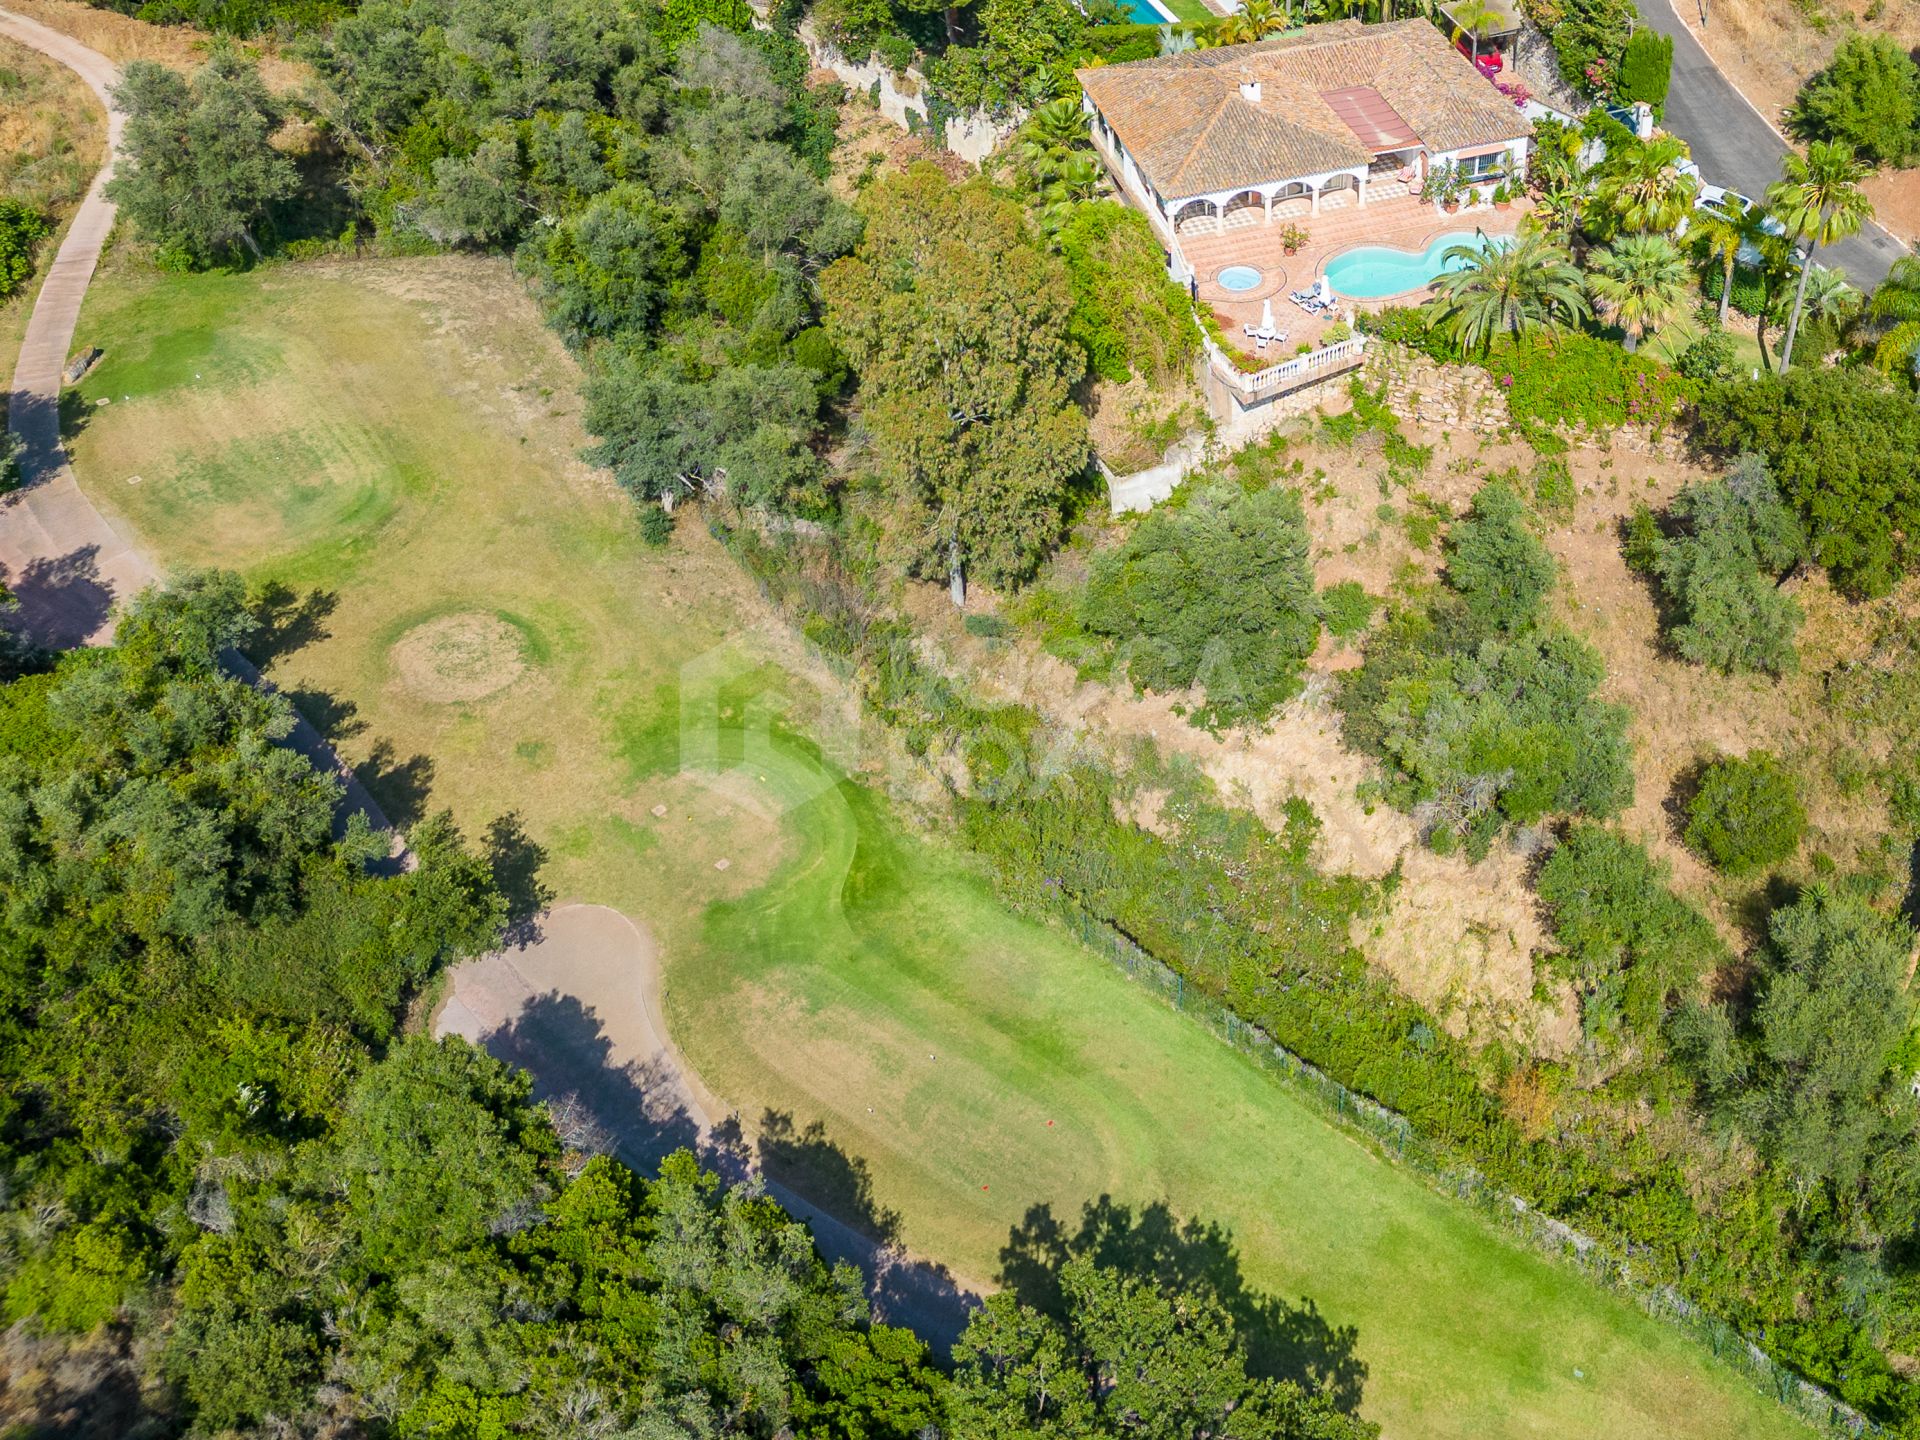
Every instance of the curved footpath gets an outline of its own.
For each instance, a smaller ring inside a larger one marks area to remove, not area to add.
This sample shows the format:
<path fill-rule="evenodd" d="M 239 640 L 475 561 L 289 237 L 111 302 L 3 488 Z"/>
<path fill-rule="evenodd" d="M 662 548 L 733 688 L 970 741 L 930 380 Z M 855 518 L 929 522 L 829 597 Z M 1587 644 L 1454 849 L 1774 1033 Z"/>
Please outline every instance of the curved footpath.
<path fill-rule="evenodd" d="M 434 1033 L 458 1033 L 532 1072 L 543 1096 L 563 1101 L 563 1124 L 582 1126 L 641 1167 L 684 1145 L 736 1181 L 757 1170 L 737 1120 L 703 1085 L 668 1038 L 662 1013 L 659 956 L 651 937 L 620 912 L 602 906 L 565 904 L 543 915 L 512 946 L 456 968 Z M 75 70 L 99 99 L 107 115 L 108 156 L 64 238 L 34 305 L 9 395 L 9 427 L 23 441 L 21 489 L 0 501 L 0 578 L 21 602 L 10 621 L 49 649 L 110 641 L 116 607 L 159 578 L 158 568 L 96 509 L 79 487 L 60 439 L 58 400 L 82 305 L 116 215 L 105 193 L 125 119 L 111 99 L 119 72 L 106 57 L 37 22 L 0 10 L 0 33 Z M 776 1182 L 765 1180 L 767 1192 L 810 1227 L 823 1255 L 860 1266 L 877 1318 L 911 1327 L 942 1349 L 957 1336 L 976 1297 L 944 1272 L 848 1225 Z M 289 743 L 345 785 L 340 819 L 359 811 L 381 830 L 392 829 L 362 784 L 302 717 Z M 230 652 L 224 663 L 251 682 L 270 688 L 246 658 Z"/>
<path fill-rule="evenodd" d="M 1775 127 L 1719 69 L 1680 15 L 1677 6 L 1694 0 L 1649 0 L 1641 12 L 1650 28 L 1674 40 L 1671 84 L 1662 125 L 1687 141 L 1706 181 L 1762 199 L 1767 186 L 1781 177 L 1781 161 L 1790 148 Z M 1865 293 L 1879 285 L 1905 250 L 1901 243 L 1877 224 L 1869 223 L 1860 233 L 1819 251 L 1820 262 L 1844 270 L 1850 282 Z"/>
<path fill-rule="evenodd" d="M 159 571 L 131 540 L 113 527 L 79 488 L 60 438 L 59 399 L 83 301 L 115 219 L 116 207 L 105 195 L 126 118 L 111 98 L 120 73 L 105 56 L 40 23 L 0 9 L 0 33 L 65 65 L 79 75 L 99 100 L 107 117 L 107 159 L 71 222 L 34 303 L 9 393 L 8 427 L 21 441 L 22 487 L 0 500 L 0 579 L 20 603 L 9 622 L 50 650 L 110 641 L 117 607 L 159 578 Z M 392 829 L 378 804 L 317 731 L 296 712 L 294 730 L 285 742 L 343 784 L 338 824 L 360 813 L 378 830 Z M 230 670 L 264 689 L 272 688 L 245 657 L 230 651 L 223 659 Z"/>

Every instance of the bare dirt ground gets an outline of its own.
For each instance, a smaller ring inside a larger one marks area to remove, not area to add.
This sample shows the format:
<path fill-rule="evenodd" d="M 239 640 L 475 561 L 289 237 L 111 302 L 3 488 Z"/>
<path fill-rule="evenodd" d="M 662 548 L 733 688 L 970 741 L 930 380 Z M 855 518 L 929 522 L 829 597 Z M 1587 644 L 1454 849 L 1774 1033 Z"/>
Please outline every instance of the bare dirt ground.
<path fill-rule="evenodd" d="M 1353 938 L 1373 963 L 1462 1034 L 1519 1041 L 1543 1056 L 1564 1057 L 1578 1044 L 1578 1020 L 1565 985 L 1545 978 L 1537 959 L 1553 947 L 1527 884 L 1527 857 L 1503 848 L 1476 865 L 1426 849 L 1411 818 L 1356 793 L 1374 767 L 1343 747 L 1331 696 L 1335 673 L 1358 663 L 1358 652 L 1328 638 L 1310 662 L 1308 689 L 1263 732 L 1235 731 L 1215 740 L 1178 714 L 1182 695 L 1135 695 L 1122 686 L 1080 680 L 1072 667 L 1027 638 L 1010 645 L 967 635 L 952 608 L 930 590 L 907 597 L 922 628 L 989 696 L 1033 705 L 1067 729 L 1105 741 L 1139 736 L 1198 763 L 1226 795 L 1277 826 L 1289 797 L 1308 799 L 1323 822 L 1319 861 L 1330 870 L 1378 878 L 1399 867 L 1400 881 L 1383 914 L 1360 923 Z M 1699 764 L 1718 755 L 1773 749 L 1805 776 L 1811 826 L 1805 855 L 1823 851 L 1841 865 L 1870 860 L 1888 823 L 1883 806 L 1859 786 L 1835 782 L 1827 756 L 1848 746 L 1877 761 L 1871 739 L 1846 732 L 1826 701 L 1829 668 L 1873 651 L 1874 641 L 1920 603 L 1920 585 L 1876 607 L 1851 606 L 1816 575 L 1788 582 L 1808 612 L 1803 672 L 1784 678 L 1720 675 L 1672 657 L 1661 647 L 1653 596 L 1620 556 L 1619 525 L 1639 500 L 1659 508 L 1687 483 L 1712 473 L 1692 461 L 1619 450 L 1576 450 L 1568 459 L 1578 496 L 1571 516 L 1550 525 L 1545 539 L 1563 567 L 1558 606 L 1562 620 L 1600 650 L 1609 671 L 1603 695 L 1630 708 L 1636 799 L 1618 822 L 1671 868 L 1675 887 L 1706 909 L 1738 951 L 1755 938 L 1745 929 L 1758 879 L 1733 883 L 1713 873 L 1681 843 L 1676 791 Z M 1435 578 L 1442 563 L 1437 531 L 1492 473 L 1529 470 L 1535 458 L 1526 447 L 1403 426 L 1405 437 L 1434 451 L 1424 473 L 1390 478 L 1376 437 L 1343 447 L 1296 434 L 1287 452 L 1306 502 L 1319 586 L 1355 579 L 1377 597 L 1406 592 Z M 1057 563 L 1084 570 L 1084 549 Z"/>
<path fill-rule="evenodd" d="M 1782 117 L 1807 79 L 1826 66 L 1845 36 L 1852 31 L 1888 35 L 1910 51 L 1920 46 L 1920 0 L 1728 0 L 1674 0 L 1675 11 L 1725 74 L 1776 128 L 1783 128 Z M 1880 224 L 1897 237 L 1910 242 L 1920 239 L 1920 168 L 1879 173 L 1866 185 Z"/>
<path fill-rule="evenodd" d="M 956 182 L 973 173 L 973 167 L 924 136 L 904 132 L 862 95 L 850 95 L 839 109 L 839 141 L 834 151 L 829 186 L 841 199 L 852 200 L 870 179 L 926 160 L 938 166 Z M 810 76 L 811 83 L 834 82 L 831 72 L 819 71 Z"/>

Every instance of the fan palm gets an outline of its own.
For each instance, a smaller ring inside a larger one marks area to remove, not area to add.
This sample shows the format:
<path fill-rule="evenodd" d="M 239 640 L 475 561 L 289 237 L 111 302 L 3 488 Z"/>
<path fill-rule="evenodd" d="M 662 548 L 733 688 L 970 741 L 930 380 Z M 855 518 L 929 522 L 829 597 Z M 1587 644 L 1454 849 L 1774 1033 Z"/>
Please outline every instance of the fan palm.
<path fill-rule="evenodd" d="M 1685 143 L 1671 137 L 1663 137 L 1640 145 L 1618 162 L 1603 179 L 1598 192 L 1620 229 L 1643 234 L 1673 229 L 1688 212 L 1699 192 L 1699 178 L 1678 168 L 1689 154 Z"/>
<path fill-rule="evenodd" d="M 1448 265 L 1460 264 L 1439 276 L 1431 312 L 1436 323 L 1442 324 L 1467 348 L 1486 353 L 1495 337 L 1503 333 L 1517 336 L 1532 329 L 1577 321 L 1589 308 L 1579 272 L 1564 249 L 1545 233 L 1531 233 L 1504 247 L 1463 244 L 1450 247 L 1441 258 Z"/>
<path fill-rule="evenodd" d="M 1665 235 L 1624 235 L 1611 246 L 1596 252 L 1591 258 L 1593 270 L 1588 285 L 1595 299 L 1606 306 L 1626 332 L 1626 348 L 1631 351 L 1684 304 L 1693 283 L 1687 264 L 1677 247 Z"/>
<path fill-rule="evenodd" d="M 1783 163 L 1783 179 L 1768 188 L 1768 202 L 1791 239 L 1805 243 L 1798 286 L 1782 350 L 1779 370 L 1783 375 L 1789 366 L 1816 250 L 1855 233 L 1874 215 L 1873 206 L 1859 187 L 1872 168 L 1857 159 L 1849 147 L 1836 141 L 1813 141 L 1804 157 L 1789 151 Z"/>
<path fill-rule="evenodd" d="M 1863 302 L 1861 294 L 1847 279 L 1843 270 L 1816 265 L 1805 294 L 1804 318 L 1810 321 L 1825 321 L 1839 327 L 1859 313 Z"/>
<path fill-rule="evenodd" d="M 1159 47 L 1161 56 L 1170 57 L 1188 53 L 1197 48 L 1196 38 L 1192 32 L 1177 29 L 1170 25 L 1161 27 L 1159 34 Z"/>
<path fill-rule="evenodd" d="M 1743 250 L 1757 248 L 1765 232 L 1763 225 L 1764 212 L 1756 206 L 1737 209 L 1707 209 L 1696 211 L 1689 228 L 1689 239 L 1721 267 L 1723 283 L 1718 305 L 1719 323 L 1723 328 L 1726 324 L 1735 270 Z"/>
<path fill-rule="evenodd" d="M 1895 262 L 1887 278 L 1874 292 L 1867 308 L 1871 319 L 1884 328 L 1876 343 L 1874 365 L 1888 373 L 1903 368 L 1920 378 L 1920 258 L 1909 254 Z"/>
<path fill-rule="evenodd" d="M 1070 99 L 1058 99 L 1036 107 L 1022 128 L 1018 154 L 1022 165 L 1035 188 L 1043 188 L 1055 178 L 1066 163 L 1089 144 L 1088 119 L 1078 102 Z"/>

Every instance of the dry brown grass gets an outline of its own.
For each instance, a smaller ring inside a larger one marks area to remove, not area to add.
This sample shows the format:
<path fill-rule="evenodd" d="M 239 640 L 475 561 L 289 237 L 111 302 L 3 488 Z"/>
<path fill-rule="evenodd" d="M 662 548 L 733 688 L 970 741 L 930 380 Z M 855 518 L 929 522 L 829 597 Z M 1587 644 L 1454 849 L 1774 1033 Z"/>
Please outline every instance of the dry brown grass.
<path fill-rule="evenodd" d="M 0 194 L 24 200 L 63 218 L 83 195 L 101 161 L 104 147 L 104 112 L 87 87 L 67 68 L 14 41 L 0 36 Z"/>
<path fill-rule="evenodd" d="M 190 71 L 202 64 L 215 37 L 189 26 L 161 26 L 73 0 L 8 0 L 7 9 L 80 41 L 121 66 L 133 60 L 149 60 Z M 269 87 L 280 94 L 294 91 L 304 84 L 310 72 L 281 55 L 271 41 L 249 42 L 240 48 L 259 60 L 262 75 Z"/>
<path fill-rule="evenodd" d="M 833 153 L 829 187 L 843 199 L 852 200 L 870 180 L 923 161 L 935 163 L 951 180 L 959 181 L 973 173 L 973 167 L 923 135 L 908 134 L 883 115 L 862 96 L 851 96 L 839 107 L 839 141 Z M 816 72 L 809 81 L 825 83 L 834 80 L 829 72 Z"/>

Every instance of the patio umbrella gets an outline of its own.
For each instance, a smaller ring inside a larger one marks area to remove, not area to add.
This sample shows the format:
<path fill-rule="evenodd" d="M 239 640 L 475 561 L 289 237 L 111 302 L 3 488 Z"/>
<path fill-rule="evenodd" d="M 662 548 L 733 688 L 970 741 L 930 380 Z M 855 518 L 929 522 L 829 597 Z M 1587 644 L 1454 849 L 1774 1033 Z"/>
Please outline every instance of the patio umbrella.
<path fill-rule="evenodd" d="M 1275 325 L 1272 301 L 1270 297 L 1263 302 L 1260 324 L 1260 330 L 1271 332 L 1275 329 Z"/>
<path fill-rule="evenodd" d="M 1330 284 L 1326 276 L 1322 275 L 1317 282 L 1317 294 L 1323 302 L 1329 304 L 1333 303 L 1334 297 Z"/>

